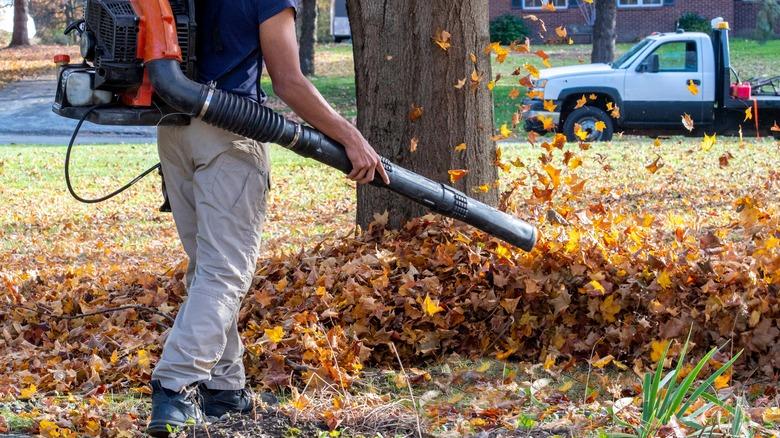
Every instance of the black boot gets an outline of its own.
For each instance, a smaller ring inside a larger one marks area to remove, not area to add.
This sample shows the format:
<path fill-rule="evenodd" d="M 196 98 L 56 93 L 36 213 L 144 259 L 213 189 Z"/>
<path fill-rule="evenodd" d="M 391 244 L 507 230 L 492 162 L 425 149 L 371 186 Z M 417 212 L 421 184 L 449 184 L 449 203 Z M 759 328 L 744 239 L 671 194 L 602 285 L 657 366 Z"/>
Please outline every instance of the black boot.
<path fill-rule="evenodd" d="M 155 437 L 167 437 L 171 434 L 182 430 L 187 427 L 203 423 L 202 402 L 198 386 L 194 385 L 184 389 L 181 393 L 164 388 L 157 379 L 151 382 L 152 390 L 152 409 L 150 422 L 146 433 Z"/>
<path fill-rule="evenodd" d="M 252 393 L 246 388 L 239 390 L 215 390 L 209 389 L 201 382 L 200 389 L 203 399 L 203 409 L 206 416 L 219 418 L 228 413 L 242 414 L 252 412 L 254 407 Z M 278 401 L 274 395 L 269 393 L 263 393 L 259 396 L 263 402 L 267 404 L 278 404 Z"/>

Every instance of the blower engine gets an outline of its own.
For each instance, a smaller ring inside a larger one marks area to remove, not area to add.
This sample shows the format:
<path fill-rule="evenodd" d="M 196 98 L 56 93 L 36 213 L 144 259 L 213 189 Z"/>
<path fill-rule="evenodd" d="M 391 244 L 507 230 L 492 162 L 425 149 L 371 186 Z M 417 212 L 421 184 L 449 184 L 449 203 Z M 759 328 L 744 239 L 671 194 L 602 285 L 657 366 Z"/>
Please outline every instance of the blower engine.
<path fill-rule="evenodd" d="M 62 116 L 79 120 L 77 130 L 85 120 L 103 125 L 159 125 L 188 124 L 191 117 L 200 118 L 206 123 L 261 142 L 276 143 L 300 155 L 314 159 L 348 174 L 352 167 L 343 146 L 313 128 L 290 121 L 266 107 L 252 100 L 195 82 L 196 29 L 194 0 L 85 0 L 85 18 L 68 26 L 66 33 L 75 31 L 80 34 L 82 62 L 73 65 L 65 54 L 54 58 L 60 67 L 58 84 L 53 111 Z M 378 176 L 372 184 L 389 189 L 429 208 L 434 212 L 460 220 L 527 251 L 534 247 L 537 237 L 536 229 L 532 225 L 473 199 L 453 188 L 426 178 L 381 158 L 391 182 L 386 186 Z M 155 169 L 151 168 L 136 180 Z"/>

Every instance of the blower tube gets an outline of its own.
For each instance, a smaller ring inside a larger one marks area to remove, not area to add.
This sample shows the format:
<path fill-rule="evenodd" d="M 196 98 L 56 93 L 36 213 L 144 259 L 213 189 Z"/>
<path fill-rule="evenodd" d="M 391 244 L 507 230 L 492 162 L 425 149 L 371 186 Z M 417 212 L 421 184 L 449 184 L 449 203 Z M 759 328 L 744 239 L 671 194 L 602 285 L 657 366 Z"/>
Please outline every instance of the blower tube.
<path fill-rule="evenodd" d="M 200 118 L 206 123 L 257 141 L 276 143 L 302 156 L 314 159 L 348 174 L 352 167 L 343 146 L 313 128 L 292 122 L 268 108 L 250 99 L 194 82 L 185 76 L 176 60 L 160 59 L 149 62 L 146 66 L 155 92 L 167 103 L 177 110 Z M 537 240 L 537 232 L 534 226 L 469 197 L 454 188 L 431 180 L 401 167 L 381 156 L 381 161 L 390 179 L 390 184 L 386 186 L 378 175 L 372 184 L 379 187 L 385 187 L 426 207 L 439 214 L 462 221 L 526 251 L 532 250 Z"/>

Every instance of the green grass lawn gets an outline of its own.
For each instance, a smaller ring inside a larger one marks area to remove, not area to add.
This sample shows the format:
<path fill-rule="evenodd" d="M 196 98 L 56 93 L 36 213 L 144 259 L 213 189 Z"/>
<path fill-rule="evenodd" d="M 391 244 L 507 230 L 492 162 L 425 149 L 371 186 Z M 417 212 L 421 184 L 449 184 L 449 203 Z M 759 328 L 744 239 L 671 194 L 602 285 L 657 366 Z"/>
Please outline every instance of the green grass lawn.
<path fill-rule="evenodd" d="M 55 273 L 90 265 L 99 271 L 114 266 L 161 275 L 184 257 L 170 215 L 157 212 L 160 201 L 156 178 L 150 177 L 113 201 L 93 206 L 84 206 L 69 198 L 62 180 L 63 147 L 39 146 L 12 146 L 0 148 L 0 273 L 13 276 L 33 271 L 49 279 Z M 638 214 L 650 211 L 660 219 L 675 216 L 702 229 L 727 226 L 739 215 L 731 201 L 741 196 L 765 191 L 780 163 L 776 141 L 748 139 L 742 147 L 733 139 L 720 139 L 711 152 L 700 151 L 699 139 L 675 137 L 664 140 L 658 148 L 647 138 L 625 136 L 612 142 L 595 144 L 585 152 L 572 143 L 564 148 L 584 159 L 578 175 L 587 180 L 583 200 L 589 205 L 623 202 Z M 415 396 L 470 412 L 483 412 L 505 398 L 508 375 L 516 374 L 511 382 L 532 382 L 541 378 L 551 378 L 550 391 L 568 384 L 568 398 L 577 405 L 570 412 L 580 422 L 596 421 L 600 426 L 579 436 L 600 436 L 598 430 L 615 428 L 607 414 L 578 401 L 595 392 L 600 404 L 613 400 L 610 390 L 618 382 L 627 389 L 637 382 L 633 373 L 613 369 L 589 370 L 584 365 L 551 377 L 533 365 L 499 361 L 485 358 L 468 363 L 448 361 L 413 373 L 431 373 L 434 381 L 413 384 Z M 352 230 L 355 207 L 354 185 L 337 172 L 275 146 L 272 150 L 273 191 L 264 235 L 266 240 L 263 256 L 315 245 L 327 235 L 345 236 Z M 73 177 L 79 191 L 92 195 L 116 187 L 156 161 L 154 145 L 130 145 L 126 146 L 81 146 L 76 152 Z M 391 370 L 371 370 L 353 387 L 351 397 L 368 402 L 382 396 L 385 403 L 397 406 L 408 394 L 406 386 L 398 386 L 399 372 Z M 0 398 L 0 411 L 14 431 L 29 431 L 46 412 L 43 401 L 6 403 Z M 134 427 L 143 427 L 149 398 L 118 392 L 115 398 L 90 409 L 106 414 L 139 413 Z M 510 173 L 501 173 L 502 189 L 514 178 L 538 169 L 538 156 L 544 151 L 537 145 L 502 143 L 506 159 L 520 158 L 529 168 L 513 168 Z M 555 416 L 540 417 L 541 408 L 528 403 L 521 421 L 529 428 L 554 422 Z M 74 403 L 61 393 L 44 400 L 55 405 L 75 406 L 87 400 L 76 395 Z M 475 378 L 443 392 L 451 377 L 462 374 Z M 653 175 L 644 166 L 661 156 L 664 166 Z M 733 155 L 727 167 L 720 167 L 719 157 L 729 152 Z M 518 193 L 522 200 L 530 196 L 530 182 Z M 423 412 L 423 421 L 437 421 L 434 414 Z M 556 151 L 555 166 L 561 167 L 562 151 Z M 291 399 L 287 396 L 285 407 L 290 409 Z M 316 413 L 308 412 L 304 414 L 316 419 Z"/>

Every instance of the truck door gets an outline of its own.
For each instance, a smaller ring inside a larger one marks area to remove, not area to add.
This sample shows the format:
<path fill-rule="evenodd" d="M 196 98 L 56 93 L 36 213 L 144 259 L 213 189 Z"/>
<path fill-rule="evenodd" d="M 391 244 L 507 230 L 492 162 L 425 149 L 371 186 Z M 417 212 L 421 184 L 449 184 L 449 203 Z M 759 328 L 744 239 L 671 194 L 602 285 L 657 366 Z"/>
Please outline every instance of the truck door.
<path fill-rule="evenodd" d="M 625 124 L 656 124 L 660 125 L 679 124 L 682 113 L 688 113 L 697 123 L 702 121 L 704 105 L 703 68 L 702 54 L 695 40 L 679 40 L 662 43 L 651 52 L 628 69 L 625 77 L 624 108 Z M 693 81 L 700 90 L 694 95 L 689 89 L 689 81 Z M 654 57 L 658 57 L 655 64 Z"/>

